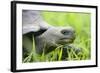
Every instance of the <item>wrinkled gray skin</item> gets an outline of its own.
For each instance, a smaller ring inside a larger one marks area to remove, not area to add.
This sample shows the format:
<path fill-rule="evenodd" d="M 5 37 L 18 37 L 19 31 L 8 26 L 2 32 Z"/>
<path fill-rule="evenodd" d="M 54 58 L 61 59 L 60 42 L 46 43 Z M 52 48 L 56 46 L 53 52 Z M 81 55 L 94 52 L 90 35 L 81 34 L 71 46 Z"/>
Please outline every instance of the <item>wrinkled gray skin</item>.
<path fill-rule="evenodd" d="M 45 22 L 41 16 L 41 13 L 38 11 L 27 10 L 23 10 L 22 16 L 23 28 L 23 43 L 24 51 L 31 52 L 32 50 L 32 41 L 33 43 L 32 39 L 33 38 L 27 35 L 30 33 L 31 33 L 31 36 L 35 33 L 36 34 L 42 31 L 43 30 L 44 30 L 43 32 L 37 35 L 35 35 L 35 37 L 36 51 L 39 55 L 40 54 L 42 53 L 44 49 L 43 49 L 45 46 L 46 50 L 45 48 L 45 53 L 47 53 L 53 50 L 60 45 L 68 44 L 73 42 L 75 38 L 75 32 L 73 28 L 68 26 L 69 27 L 57 27 L 51 26 L 47 23 Z"/>
<path fill-rule="evenodd" d="M 45 32 L 39 36 L 36 37 L 36 42 L 37 46 L 35 47 L 39 50 L 37 50 L 38 53 L 42 53 L 43 51 L 43 47 L 45 47 L 46 47 L 45 52 L 45 53 L 49 53 L 48 52 L 53 50 L 60 45 L 63 45 L 68 43 L 68 44 L 73 42 L 74 38 L 75 40 L 74 30 L 70 27 L 65 27 L 67 28 L 61 27 L 52 27 L 50 28 Z M 65 30 L 69 32 L 66 32 L 66 34 L 61 33 L 61 31 Z M 45 46 L 45 45 L 46 45 L 47 46 Z"/>

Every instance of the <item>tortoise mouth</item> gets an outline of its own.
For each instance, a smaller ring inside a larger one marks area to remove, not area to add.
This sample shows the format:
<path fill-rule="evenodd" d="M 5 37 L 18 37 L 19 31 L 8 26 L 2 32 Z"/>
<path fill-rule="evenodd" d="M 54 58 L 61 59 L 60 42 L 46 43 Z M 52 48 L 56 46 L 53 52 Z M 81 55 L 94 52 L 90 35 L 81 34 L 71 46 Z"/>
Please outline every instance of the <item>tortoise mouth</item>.
<path fill-rule="evenodd" d="M 75 39 L 75 37 L 72 37 L 68 38 L 63 38 L 59 39 L 56 43 L 58 44 L 65 45 L 66 44 L 73 43 Z"/>

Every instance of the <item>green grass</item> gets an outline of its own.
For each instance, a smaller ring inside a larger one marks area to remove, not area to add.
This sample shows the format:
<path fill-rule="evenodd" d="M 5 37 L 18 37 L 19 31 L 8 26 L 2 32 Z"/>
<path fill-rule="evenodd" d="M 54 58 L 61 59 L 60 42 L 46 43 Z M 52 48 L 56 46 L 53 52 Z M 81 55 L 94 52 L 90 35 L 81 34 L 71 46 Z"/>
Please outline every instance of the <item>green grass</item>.
<path fill-rule="evenodd" d="M 76 35 L 75 42 L 74 40 L 73 44 L 76 48 L 80 48 L 82 51 L 78 53 L 77 53 L 72 49 L 74 48 L 68 48 L 66 52 L 68 53 L 68 56 L 66 58 L 67 61 L 74 60 L 87 60 L 91 58 L 91 53 L 90 55 L 91 47 L 90 48 L 91 39 L 90 41 L 91 37 L 90 35 L 91 35 L 90 29 L 91 31 L 90 26 L 91 28 L 90 24 L 91 24 L 90 22 L 91 14 L 87 13 L 78 13 L 70 12 L 66 13 L 62 12 L 42 12 L 42 15 L 45 21 L 51 25 L 56 26 L 67 26 L 65 27 L 69 26 L 73 27 L 75 29 Z M 63 54 L 62 56 L 62 54 L 64 45 L 59 46 L 53 51 L 47 54 L 43 54 L 45 53 L 43 51 L 42 55 L 38 55 L 35 51 L 35 47 L 34 42 L 33 43 L 33 49 L 31 53 L 25 58 L 23 60 L 24 63 L 29 62 L 43 62 L 58 61 L 62 61 Z M 34 35 L 33 37 L 33 41 L 34 41 Z"/>

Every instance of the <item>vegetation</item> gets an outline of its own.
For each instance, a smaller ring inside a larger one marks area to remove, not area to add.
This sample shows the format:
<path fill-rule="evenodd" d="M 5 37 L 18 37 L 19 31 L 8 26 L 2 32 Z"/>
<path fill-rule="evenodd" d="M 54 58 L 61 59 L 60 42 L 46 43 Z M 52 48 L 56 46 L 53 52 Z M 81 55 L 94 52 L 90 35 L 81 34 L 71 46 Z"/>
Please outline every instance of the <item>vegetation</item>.
<path fill-rule="evenodd" d="M 45 21 L 51 25 L 56 26 L 56 27 L 59 26 L 70 26 L 74 28 L 76 32 L 76 37 L 74 43 L 73 41 L 73 46 L 74 44 L 75 48 L 77 48 L 81 49 L 81 52 L 77 53 L 73 50 L 75 49 L 67 48 L 67 49 L 66 52 L 67 50 L 67 54 L 68 56 L 66 58 L 67 61 L 72 60 L 86 60 L 91 58 L 91 53 L 90 55 L 91 51 L 90 53 L 91 49 L 91 34 L 90 29 L 91 31 L 90 26 L 91 28 L 90 23 L 91 25 L 90 21 L 91 15 L 88 13 L 83 13 L 67 12 L 48 12 L 44 11 L 46 12 L 42 12 L 42 15 Z M 43 52 L 42 55 L 38 55 L 35 51 L 35 43 L 33 42 L 33 51 L 24 59 L 23 60 L 24 64 L 26 62 L 41 62 L 56 61 L 62 61 L 63 53 L 62 55 L 63 51 L 64 45 L 62 45 L 58 46 L 55 50 L 45 55 Z M 33 37 L 33 41 L 34 41 L 34 35 Z"/>

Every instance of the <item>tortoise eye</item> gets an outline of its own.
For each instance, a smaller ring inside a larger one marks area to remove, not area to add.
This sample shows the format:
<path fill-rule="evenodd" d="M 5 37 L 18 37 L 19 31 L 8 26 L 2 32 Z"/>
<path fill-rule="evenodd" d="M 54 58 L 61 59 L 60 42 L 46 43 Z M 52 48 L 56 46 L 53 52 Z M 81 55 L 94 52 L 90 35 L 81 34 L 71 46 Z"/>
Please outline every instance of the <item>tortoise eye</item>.
<path fill-rule="evenodd" d="M 71 35 L 73 32 L 70 30 L 65 30 L 65 29 L 60 32 L 64 35 Z"/>

